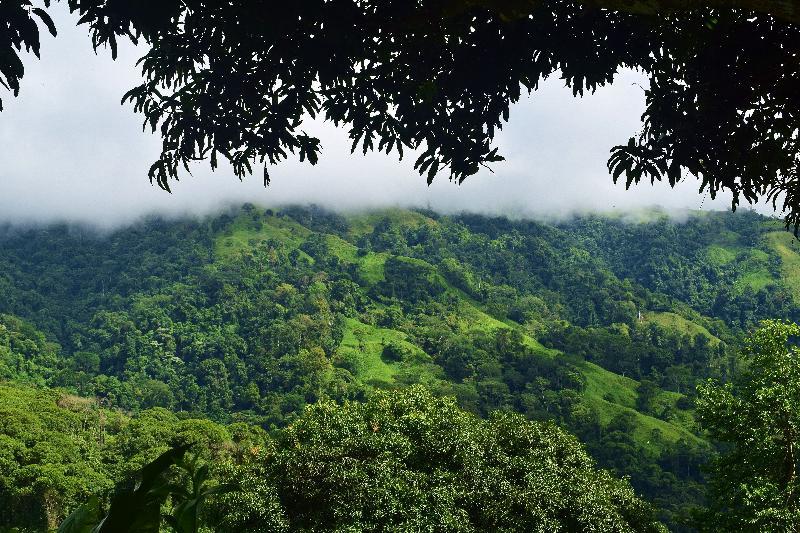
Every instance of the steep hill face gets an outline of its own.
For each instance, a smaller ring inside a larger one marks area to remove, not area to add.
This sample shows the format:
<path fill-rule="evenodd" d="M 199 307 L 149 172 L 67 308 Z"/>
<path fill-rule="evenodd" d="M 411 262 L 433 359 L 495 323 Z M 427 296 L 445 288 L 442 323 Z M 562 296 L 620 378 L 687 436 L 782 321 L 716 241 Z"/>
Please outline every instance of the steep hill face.
<path fill-rule="evenodd" d="M 702 476 L 698 467 L 709 450 L 693 421 L 692 396 L 697 380 L 725 376 L 735 368 L 741 334 L 761 318 L 798 318 L 796 266 L 800 261 L 793 241 L 769 220 L 753 214 L 701 214 L 677 224 L 657 212 L 638 222 L 608 217 L 590 217 L 554 224 L 470 215 L 444 216 L 422 211 L 392 210 L 343 215 L 311 207 L 264 208 L 248 206 L 205 220 L 150 221 L 106 235 L 71 227 L 0 230 L 0 367 L 0 378 L 44 384 L 100 399 L 103 405 L 134 411 L 157 406 L 222 422 L 247 421 L 268 429 L 285 426 L 307 404 L 322 398 L 360 399 L 370 390 L 422 384 L 438 394 L 455 396 L 462 407 L 483 416 L 497 410 L 517 411 L 534 420 L 552 420 L 579 436 L 602 465 L 631 476 L 635 488 L 663 508 L 665 518 L 674 528 L 697 498 Z"/>
<path fill-rule="evenodd" d="M 592 217 L 578 220 L 561 227 L 579 239 L 619 277 L 633 280 L 655 292 L 659 292 L 679 300 L 705 315 L 721 319 L 733 327 L 745 328 L 754 321 L 766 317 L 786 316 L 797 317 L 798 291 L 798 266 L 800 262 L 797 240 L 775 220 L 767 219 L 753 212 L 735 213 L 696 213 L 679 225 L 664 216 L 642 223 L 627 223 L 618 219 Z"/>

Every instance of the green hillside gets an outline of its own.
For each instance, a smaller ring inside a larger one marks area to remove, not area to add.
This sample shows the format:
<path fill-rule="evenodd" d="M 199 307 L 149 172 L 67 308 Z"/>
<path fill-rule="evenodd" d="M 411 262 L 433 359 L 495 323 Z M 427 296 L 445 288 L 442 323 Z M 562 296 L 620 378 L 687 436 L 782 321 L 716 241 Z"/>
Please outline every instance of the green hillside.
<path fill-rule="evenodd" d="M 357 379 L 372 386 L 398 386 L 398 380 L 413 374 L 416 381 L 430 385 L 443 381 L 445 376 L 422 349 L 410 342 L 406 334 L 389 328 L 380 328 L 348 318 L 341 343 L 334 360 L 351 370 Z M 633 435 L 638 444 L 649 450 L 658 452 L 666 445 L 682 439 L 702 443 L 694 434 L 691 414 L 678 414 L 669 422 L 635 411 L 638 383 L 632 379 L 622 377 L 591 363 L 585 363 L 579 367 L 586 381 L 583 397 L 586 406 L 598 414 L 600 422 L 606 424 L 623 413 L 633 417 L 635 428 Z M 299 247 L 302 242 L 297 236 L 308 236 L 309 232 L 291 221 L 278 217 L 265 217 L 259 231 L 253 230 L 250 217 L 243 216 L 232 223 L 233 236 L 224 235 L 217 241 L 216 250 L 223 250 L 223 257 L 228 257 L 232 247 L 224 244 L 231 241 L 253 245 L 253 241 L 277 240 L 292 248 Z M 499 329 L 519 327 L 511 321 L 503 321 L 490 315 L 468 294 L 439 277 L 439 281 L 458 302 L 459 330 L 466 334 L 475 333 L 491 334 Z M 390 254 L 386 252 L 359 254 L 357 246 L 336 235 L 324 234 L 324 240 L 329 252 L 345 263 L 356 265 L 366 282 L 373 287 L 384 280 L 383 265 Z M 357 238 L 374 231 L 376 225 L 389 221 L 406 229 L 416 229 L 423 225 L 435 226 L 437 222 L 412 212 L 392 210 L 350 217 L 350 238 Z M 674 313 L 648 313 L 645 321 L 692 337 L 698 334 L 707 336 L 713 346 L 721 342 L 704 328 Z M 390 342 L 402 346 L 410 353 L 407 362 L 389 362 L 382 357 L 383 350 Z M 558 351 L 545 348 L 537 339 L 522 333 L 523 343 L 542 357 L 562 357 Z M 406 258 L 418 264 L 432 266 L 423 260 Z"/>
<path fill-rule="evenodd" d="M 643 315 L 643 321 L 646 323 L 653 323 L 670 330 L 693 337 L 700 335 L 708 339 L 711 345 L 719 345 L 720 339 L 713 335 L 703 326 L 672 312 L 650 312 Z"/>
<path fill-rule="evenodd" d="M 777 253 L 780 259 L 782 278 L 791 291 L 796 301 L 800 302 L 800 246 L 797 239 L 790 233 L 782 231 L 769 232 L 766 237 L 768 245 Z"/>
<path fill-rule="evenodd" d="M 441 372 L 431 372 L 431 359 L 424 351 L 407 340 L 407 335 L 393 329 L 376 327 L 353 319 L 347 319 L 342 341 L 336 353 L 336 359 L 351 369 L 357 378 L 367 384 L 386 386 L 394 385 L 403 365 L 409 373 L 419 376 L 421 382 L 431 383 L 442 378 Z M 652 437 L 654 428 L 666 442 L 675 442 L 681 439 L 699 440 L 688 428 L 639 413 L 634 409 L 638 382 L 629 378 L 624 378 L 591 363 L 584 363 L 580 368 L 587 382 L 584 394 L 586 405 L 599 414 L 601 422 L 607 423 L 621 413 L 630 413 L 636 422 L 635 438 L 641 445 L 657 450 L 662 444 Z M 271 239 L 279 241 L 290 248 L 298 248 L 311 232 L 292 221 L 281 217 L 267 216 L 254 225 L 250 216 L 242 215 L 233 222 L 230 229 L 217 239 L 215 249 L 224 258 Z M 490 334 L 501 328 L 515 327 L 486 313 L 474 299 L 439 276 L 439 282 L 447 288 L 447 293 L 458 299 L 459 328 L 462 332 Z M 374 252 L 359 256 L 357 247 L 336 235 L 326 234 L 324 238 L 329 251 L 343 262 L 357 265 L 366 282 L 373 286 L 384 280 L 383 264 L 390 254 Z M 373 231 L 378 223 L 389 221 L 402 227 L 414 229 L 424 225 L 436 225 L 435 221 L 412 212 L 396 210 L 351 216 L 351 236 L 358 237 Z M 714 345 L 721 342 L 704 328 L 685 319 L 674 313 L 648 313 L 645 321 L 691 336 L 699 334 L 707 336 Z M 398 343 L 409 351 L 411 362 L 387 363 L 380 355 L 388 343 Z M 560 352 L 546 348 L 536 339 L 523 334 L 523 343 L 543 357 L 560 357 Z M 415 263 L 432 267 L 424 260 L 405 258 Z"/>
<path fill-rule="evenodd" d="M 251 217 L 241 216 L 234 220 L 215 240 L 214 250 L 216 258 L 223 259 L 230 258 L 242 253 L 247 252 L 256 246 L 272 239 L 298 247 L 311 232 L 306 228 L 288 218 L 265 215 L 256 220 Z"/>
<path fill-rule="evenodd" d="M 693 405 L 696 383 L 729 375 L 745 334 L 762 318 L 798 316 L 797 254 L 786 234 L 776 233 L 757 214 L 702 214 L 677 223 L 662 213 L 637 216 L 584 217 L 555 224 L 467 214 L 452 216 L 398 209 L 360 213 L 334 213 L 314 206 L 269 208 L 248 205 L 213 217 L 167 221 L 155 219 L 102 235 L 60 226 L 0 232 L 0 378 L 82 397 L 128 417 L 160 409 L 177 417 L 281 432 L 317 401 L 361 401 L 380 390 L 422 386 L 439 396 L 454 397 L 460 408 L 486 419 L 498 413 L 516 413 L 529 420 L 551 422 L 576 435 L 600 466 L 629 478 L 636 492 L 658 505 L 661 518 L 676 531 L 702 493 L 702 464 L 711 452 L 694 420 Z"/>

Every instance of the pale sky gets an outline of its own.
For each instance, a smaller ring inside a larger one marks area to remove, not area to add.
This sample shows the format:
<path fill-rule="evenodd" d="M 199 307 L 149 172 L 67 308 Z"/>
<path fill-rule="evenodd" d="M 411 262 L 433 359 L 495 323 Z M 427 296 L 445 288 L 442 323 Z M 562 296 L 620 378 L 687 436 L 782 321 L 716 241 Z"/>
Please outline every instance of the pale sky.
<path fill-rule="evenodd" d="M 457 186 L 441 175 L 430 188 L 413 169 L 413 156 L 398 162 L 396 156 L 350 154 L 346 131 L 316 123 L 307 125 L 307 131 L 318 133 L 324 146 L 320 162 L 316 167 L 289 161 L 271 169 L 272 184 L 265 189 L 258 174 L 240 183 L 225 166 L 212 173 L 206 164 L 199 165 L 168 193 L 148 183 L 147 170 L 159 153 L 159 138 L 141 130 L 141 119 L 129 105 L 120 106 L 120 97 L 140 79 L 134 64 L 141 52 L 130 46 L 122 48 L 116 63 L 105 50 L 94 54 L 84 28 L 75 28 L 75 19 L 67 14 L 63 4 L 53 5 L 59 37 L 43 36 L 41 62 L 29 56 L 19 98 L 3 92 L 4 109 L 0 117 L 0 220 L 35 222 L 64 220 L 114 225 L 154 213 L 209 213 L 226 203 L 250 201 L 258 204 L 313 203 L 344 209 L 387 206 L 428 206 L 441 211 L 472 211 L 530 216 L 564 215 L 587 210 L 628 209 L 658 205 L 670 209 L 728 209 L 729 195 L 713 201 L 697 192 L 699 182 L 691 179 L 672 191 L 667 185 L 641 185 L 630 191 L 613 184 L 605 166 L 610 147 L 623 143 L 640 128 L 639 118 L 644 108 L 644 79 L 632 72 L 625 73 L 612 85 L 583 98 L 574 98 L 562 81 L 553 77 L 511 109 L 510 122 L 496 140 L 507 161 L 493 165 L 494 174 L 484 172 Z"/>

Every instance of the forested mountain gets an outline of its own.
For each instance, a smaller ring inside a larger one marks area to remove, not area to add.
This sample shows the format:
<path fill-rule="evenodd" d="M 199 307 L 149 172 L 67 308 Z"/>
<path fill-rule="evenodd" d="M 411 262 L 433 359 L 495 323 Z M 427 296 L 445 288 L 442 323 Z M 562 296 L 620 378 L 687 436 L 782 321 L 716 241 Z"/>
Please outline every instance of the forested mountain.
<path fill-rule="evenodd" d="M 712 449 L 694 422 L 695 385 L 708 377 L 725 380 L 736 372 L 743 338 L 762 318 L 800 319 L 800 256 L 795 243 L 777 222 L 753 213 L 695 213 L 678 222 L 655 210 L 622 216 L 589 216 L 553 223 L 399 209 L 342 215 L 315 207 L 262 208 L 250 204 L 207 219 L 150 220 L 108 233 L 64 224 L 38 228 L 0 227 L 0 381 L 0 466 L 0 529 L 52 527 L 89 494 L 107 492 L 180 434 L 235 470 L 251 455 L 279 457 L 239 476 L 258 485 L 258 471 L 274 485 L 255 487 L 245 498 L 261 494 L 263 528 L 313 527 L 330 519 L 287 506 L 302 485 L 283 479 L 275 464 L 324 469 L 312 461 L 277 452 L 321 423 L 332 403 L 350 402 L 345 420 L 369 420 L 397 414 L 364 415 L 359 402 L 394 401 L 426 413 L 442 397 L 453 397 L 460 409 L 488 420 L 494 429 L 467 422 L 452 431 L 480 440 L 523 417 L 535 423 L 522 433 L 535 440 L 548 420 L 577 436 L 597 465 L 629 478 L 634 492 L 657 508 L 661 519 L 673 530 L 690 530 L 690 511 L 702 503 L 703 465 Z M 460 501 L 459 506 L 440 508 L 469 515 L 475 527 L 503 524 L 498 517 L 469 514 L 486 503 Z M 393 431 L 416 443 L 406 426 L 392 422 Z M 384 396 L 381 389 L 408 389 L 407 396 Z M 344 426 L 325 426 L 332 436 L 347 433 Z M 578 450 L 574 464 L 594 464 Z M 411 514 L 392 524 L 414 524 Z M 467 482 L 453 469 L 453 484 Z M 252 526 L 255 515 L 241 518 Z M 409 496 L 408 505 L 423 505 Z"/>

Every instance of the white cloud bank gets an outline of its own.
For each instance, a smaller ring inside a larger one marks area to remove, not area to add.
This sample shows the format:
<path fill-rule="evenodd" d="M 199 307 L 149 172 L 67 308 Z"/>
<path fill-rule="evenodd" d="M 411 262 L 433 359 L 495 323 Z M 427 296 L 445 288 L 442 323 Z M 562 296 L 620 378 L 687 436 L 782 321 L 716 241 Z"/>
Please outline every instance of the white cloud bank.
<path fill-rule="evenodd" d="M 288 202 L 313 203 L 344 209 L 398 205 L 428 206 L 445 211 L 464 210 L 532 216 L 555 216 L 588 210 L 629 209 L 659 205 L 668 209 L 726 209 L 730 201 L 727 195 L 713 202 L 697 192 L 698 182 L 690 180 L 673 189 L 664 184 L 642 185 L 630 191 L 614 185 L 604 166 L 610 149 L 638 131 L 644 103 L 643 80 L 635 72 L 624 73 L 615 84 L 582 99 L 574 98 L 559 79 L 550 79 L 511 110 L 511 121 L 496 140 L 507 160 L 458 186 L 441 177 L 430 187 L 413 169 L 413 157 L 401 160 L 381 154 L 350 155 L 346 132 L 318 122 L 308 128 L 323 139 L 322 161 L 315 167 L 289 161 L 271 170 L 272 185 L 265 189 L 258 175 L 241 183 L 224 167 L 212 174 L 204 164 L 176 185 L 171 195 L 149 184 L 145 173 L 159 151 L 159 138 L 141 131 L 141 118 L 128 107 L 119 106 L 120 97 L 140 79 L 134 65 L 138 52 L 132 47 L 123 48 L 116 63 L 104 52 L 94 55 L 85 29 L 74 27 L 75 20 L 56 4 L 59 38 L 44 38 L 41 62 L 29 57 L 20 97 L 3 94 L 5 109 L 0 116 L 0 219 L 19 222 L 78 221 L 108 226 L 127 222 L 153 212 L 174 214 L 209 212 L 225 203 L 249 201 L 269 206 Z"/>

